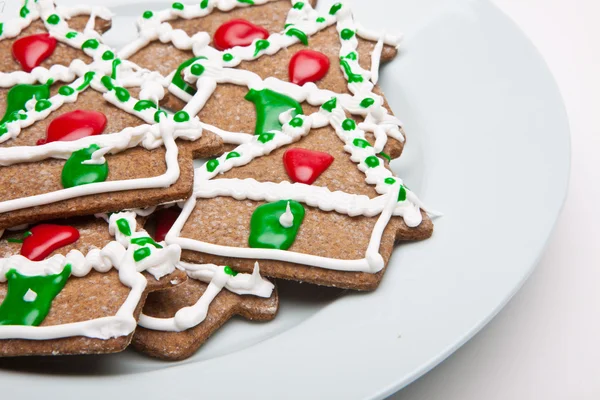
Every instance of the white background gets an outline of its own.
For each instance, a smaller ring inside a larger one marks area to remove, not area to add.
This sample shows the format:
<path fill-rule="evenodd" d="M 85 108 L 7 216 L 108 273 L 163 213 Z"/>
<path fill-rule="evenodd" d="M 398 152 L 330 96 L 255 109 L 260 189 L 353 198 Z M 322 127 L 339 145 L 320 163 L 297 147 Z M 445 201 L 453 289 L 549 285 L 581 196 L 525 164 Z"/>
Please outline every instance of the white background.
<path fill-rule="evenodd" d="M 492 0 L 495 4 L 511 17 L 533 42 L 545 58 L 559 85 L 570 118 L 572 138 L 572 165 L 570 191 L 566 204 L 545 254 L 531 278 L 503 311 L 472 340 L 434 370 L 393 397 L 394 400 L 453 399 L 468 400 L 519 399 L 600 399 L 600 135 L 600 0 Z"/>

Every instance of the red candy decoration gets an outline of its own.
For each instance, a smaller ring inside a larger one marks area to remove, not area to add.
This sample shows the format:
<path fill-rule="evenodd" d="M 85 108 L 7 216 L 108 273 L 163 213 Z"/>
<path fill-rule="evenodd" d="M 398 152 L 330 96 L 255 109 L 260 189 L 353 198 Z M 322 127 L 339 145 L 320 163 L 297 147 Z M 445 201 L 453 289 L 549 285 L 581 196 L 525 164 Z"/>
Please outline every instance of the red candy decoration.
<path fill-rule="evenodd" d="M 21 66 L 25 72 L 31 72 L 35 67 L 39 66 L 42 62 L 53 54 L 58 41 L 47 33 L 43 33 L 27 36 L 19 39 L 14 42 L 12 46 L 12 53 L 14 58 Z"/>
<path fill-rule="evenodd" d="M 301 86 L 308 82 L 315 82 L 323 78 L 328 72 L 330 65 L 330 59 L 324 54 L 316 51 L 304 49 L 299 51 L 291 58 L 289 66 L 289 80 L 293 83 Z"/>
<path fill-rule="evenodd" d="M 95 111 L 79 110 L 75 110 L 61 115 L 53 120 L 47 127 L 47 138 L 38 140 L 37 144 L 40 145 L 51 142 L 58 141 L 72 141 L 86 137 L 101 134 L 105 129 L 107 122 L 107 118 L 103 113 Z"/>
<path fill-rule="evenodd" d="M 318 177 L 333 163 L 334 157 L 327 153 L 309 150 L 301 148 L 293 148 L 285 151 L 283 158 L 284 165 L 287 172 L 292 181 L 309 185 L 315 182 Z"/>
<path fill-rule="evenodd" d="M 153 236 L 154 240 L 158 242 L 164 241 L 167 234 L 179 216 L 181 212 L 180 208 L 174 207 L 163 209 L 155 214 L 156 225 L 155 232 Z"/>
<path fill-rule="evenodd" d="M 34 227 L 30 231 L 31 234 L 24 239 L 23 244 L 20 251 L 21 255 L 33 261 L 40 261 L 49 255 L 54 251 L 75 242 L 79 239 L 80 235 L 78 230 L 70 226 L 66 226 L 50 224 L 41 224 Z"/>
<path fill-rule="evenodd" d="M 213 39 L 215 48 L 222 51 L 238 46 L 250 46 L 255 39 L 267 39 L 269 36 L 269 32 L 265 29 L 259 26 L 255 25 L 244 19 L 235 19 L 223 23 L 216 31 Z"/>

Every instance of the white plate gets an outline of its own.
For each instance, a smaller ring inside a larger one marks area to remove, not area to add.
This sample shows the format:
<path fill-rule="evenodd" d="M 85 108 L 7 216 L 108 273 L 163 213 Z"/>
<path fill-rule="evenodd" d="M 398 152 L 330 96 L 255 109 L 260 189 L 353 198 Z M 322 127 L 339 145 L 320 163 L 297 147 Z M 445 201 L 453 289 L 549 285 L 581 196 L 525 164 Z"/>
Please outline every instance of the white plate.
<path fill-rule="evenodd" d="M 383 69 L 381 83 L 395 112 L 404 120 L 409 139 L 405 155 L 393 167 L 429 206 L 444 212 L 432 240 L 398 247 L 381 287 L 371 294 L 344 293 L 289 283 L 281 284 L 281 315 L 272 323 L 254 324 L 239 320 L 231 321 L 190 360 L 179 363 L 157 362 L 130 351 L 112 356 L 0 361 L 0 386 L 6 399 L 17 393 L 19 399 L 59 398 L 118 399 L 130 396 L 141 399 L 188 399 L 204 397 L 298 399 L 329 398 L 381 398 L 401 388 L 440 362 L 482 328 L 516 292 L 535 266 L 555 222 L 565 196 L 569 170 L 568 123 L 557 88 L 541 57 L 518 29 L 487 1 L 451 0 L 354 1 L 356 14 L 364 25 L 394 32 L 400 29 L 406 34 L 400 57 Z M 160 8 L 169 2 L 119 5 L 120 1 L 95 1 L 99 4 L 117 4 L 116 12 L 137 16 L 145 8 Z M 110 41 L 123 43 L 134 30 L 132 16 L 116 18 L 118 30 L 108 35 Z M 62 4 L 77 3 L 73 0 L 62 0 Z"/>

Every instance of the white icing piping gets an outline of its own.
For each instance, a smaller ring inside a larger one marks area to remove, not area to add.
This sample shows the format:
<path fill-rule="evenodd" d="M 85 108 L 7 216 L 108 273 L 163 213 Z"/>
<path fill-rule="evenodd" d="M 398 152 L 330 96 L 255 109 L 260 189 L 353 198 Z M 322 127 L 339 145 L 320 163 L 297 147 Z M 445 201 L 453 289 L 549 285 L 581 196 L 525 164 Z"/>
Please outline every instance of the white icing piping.
<path fill-rule="evenodd" d="M 208 313 L 208 308 L 217 295 L 225 288 L 230 291 L 239 295 L 252 295 L 265 298 L 271 297 L 275 285 L 260 276 L 258 261 L 255 264 L 253 274 L 239 273 L 234 276 L 225 272 L 228 267 L 211 264 L 204 264 L 200 265 L 181 262 L 177 265 L 185 271 L 190 278 L 199 280 L 209 284 L 202 295 L 194 305 L 180 309 L 173 318 L 159 318 L 148 316 L 144 314 L 140 316 L 138 324 L 144 328 L 162 331 L 181 332 L 201 324 L 205 319 Z"/>

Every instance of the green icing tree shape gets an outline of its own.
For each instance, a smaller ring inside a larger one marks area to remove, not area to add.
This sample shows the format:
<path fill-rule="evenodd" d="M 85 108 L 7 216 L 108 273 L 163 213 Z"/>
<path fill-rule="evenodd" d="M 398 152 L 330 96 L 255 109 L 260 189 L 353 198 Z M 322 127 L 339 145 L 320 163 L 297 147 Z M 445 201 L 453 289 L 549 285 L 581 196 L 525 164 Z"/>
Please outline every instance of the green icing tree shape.
<path fill-rule="evenodd" d="M 294 242 L 305 215 L 304 207 L 298 202 L 291 200 L 283 200 L 272 203 L 268 203 L 257 207 L 252 215 L 249 240 L 249 246 L 252 248 L 262 248 L 287 250 Z M 280 221 L 280 217 L 286 212 L 288 201 L 290 205 L 290 210 L 293 216 L 293 224 L 289 227 L 284 227 Z"/>
<path fill-rule="evenodd" d="M 17 118 L 15 114 L 21 111 L 26 111 L 25 104 L 34 97 L 38 100 L 47 100 L 50 96 L 50 86 L 51 82 L 47 82 L 50 84 L 40 85 L 36 85 L 22 84 L 15 86 L 8 91 L 6 102 L 6 111 L 1 121 L 0 119 L 0 124 L 16 120 Z"/>
<path fill-rule="evenodd" d="M 37 326 L 43 322 L 47 315 L 54 299 L 61 291 L 64 287 L 71 273 L 71 265 L 66 265 L 61 273 L 55 275 L 41 276 L 26 276 L 19 273 L 14 269 L 9 270 L 6 275 L 8 282 L 8 291 L 6 297 L 0 306 L 0 325 L 16 325 Z M 37 296 L 31 302 L 23 299 L 29 290 L 35 292 Z"/>
<path fill-rule="evenodd" d="M 62 183 L 64 188 L 68 188 L 98 182 L 104 182 L 107 178 L 109 170 L 107 162 L 100 164 L 86 164 L 83 162 L 91 160 L 94 152 L 100 149 L 100 147 L 94 144 L 86 148 L 73 152 L 71 156 L 64 165 L 62 173 Z"/>
<path fill-rule="evenodd" d="M 304 114 L 301 105 L 293 99 L 287 96 L 268 89 L 259 90 L 251 89 L 244 98 L 254 103 L 256 110 L 256 125 L 254 134 L 258 135 L 272 131 L 282 131 L 282 125 L 279 120 L 280 114 L 292 109 L 292 117 L 299 114 Z"/>

